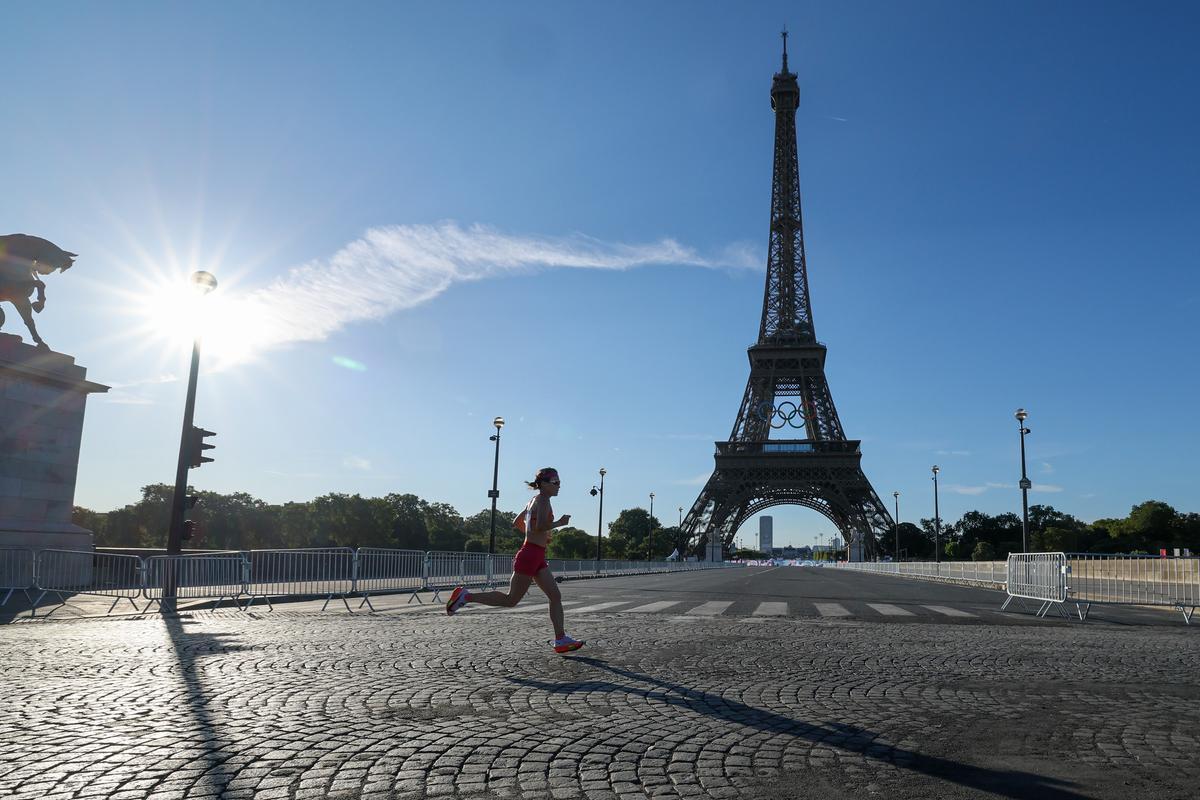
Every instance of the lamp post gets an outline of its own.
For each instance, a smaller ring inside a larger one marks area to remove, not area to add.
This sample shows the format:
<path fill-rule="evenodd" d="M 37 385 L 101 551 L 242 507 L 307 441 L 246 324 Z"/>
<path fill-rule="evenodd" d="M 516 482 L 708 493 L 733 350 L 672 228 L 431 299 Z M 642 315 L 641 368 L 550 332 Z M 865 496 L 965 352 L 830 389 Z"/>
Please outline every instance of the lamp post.
<path fill-rule="evenodd" d="M 594 496 L 599 495 L 599 511 L 598 522 L 597 545 L 597 572 L 600 568 L 600 562 L 602 558 L 602 529 L 604 478 L 607 472 L 602 466 L 599 471 L 600 479 L 600 483 L 599 488 L 593 486 L 590 493 Z"/>
<path fill-rule="evenodd" d="M 192 433 L 200 351 L 201 332 L 197 329 L 194 338 L 177 466 L 177 470 L 168 531 L 167 555 L 177 555 L 181 552 L 188 470 L 191 459 L 190 444 L 193 437 Z M 192 288 L 201 298 L 217 288 L 217 280 L 210 272 L 196 271 L 189 277 Z M 165 577 L 162 604 L 166 613 L 175 612 L 175 582 L 173 573 L 169 571 Z"/>
<path fill-rule="evenodd" d="M 898 529 L 899 518 L 898 505 L 898 499 L 900 495 L 899 491 L 894 491 L 893 494 L 895 502 L 894 532 L 895 536 L 895 560 L 899 562 L 900 555 Z"/>
<path fill-rule="evenodd" d="M 502 417 L 498 416 L 492 420 L 497 432 L 489 439 L 495 442 L 495 457 L 494 462 L 493 485 L 488 495 L 491 499 L 491 522 L 489 542 L 489 554 L 495 554 L 495 537 L 497 502 L 499 496 L 498 487 L 498 462 L 500 442 L 500 432 L 505 422 Z"/>
<path fill-rule="evenodd" d="M 940 562 L 940 517 L 938 507 L 938 487 L 937 476 L 940 470 L 939 466 L 935 465 L 931 468 L 933 475 L 935 510 L 935 564 Z"/>
<path fill-rule="evenodd" d="M 1023 521 L 1022 528 L 1022 552 L 1028 552 L 1028 492 L 1032 485 L 1027 476 L 1026 467 L 1025 436 L 1032 431 L 1023 424 L 1028 417 L 1028 413 L 1022 408 L 1018 408 L 1015 413 L 1015 417 L 1019 424 L 1021 451 L 1021 479 L 1019 485 L 1022 492 Z"/>
<path fill-rule="evenodd" d="M 653 528 L 654 524 L 653 508 L 655 495 L 654 491 L 649 493 L 650 505 L 650 512 L 647 556 L 647 561 L 652 560 Z"/>

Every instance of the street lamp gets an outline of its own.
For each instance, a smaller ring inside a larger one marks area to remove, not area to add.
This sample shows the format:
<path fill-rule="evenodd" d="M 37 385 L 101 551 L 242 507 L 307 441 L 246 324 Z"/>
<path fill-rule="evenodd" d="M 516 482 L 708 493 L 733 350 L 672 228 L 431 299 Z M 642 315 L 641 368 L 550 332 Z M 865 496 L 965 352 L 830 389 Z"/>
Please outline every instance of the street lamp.
<path fill-rule="evenodd" d="M 938 488 L 937 475 L 941 469 L 935 464 L 932 468 L 934 489 L 935 509 L 935 564 L 940 562 L 940 555 L 939 551 L 940 545 L 940 517 L 938 507 Z"/>
<path fill-rule="evenodd" d="M 1028 552 L 1027 540 L 1028 536 L 1028 491 L 1032 486 L 1031 482 L 1027 477 L 1026 469 L 1025 436 L 1031 432 L 1024 424 L 1029 414 L 1022 408 L 1018 408 L 1015 413 L 1015 417 L 1019 424 L 1021 451 L 1021 467 L 1022 475 L 1019 485 L 1022 491 L 1023 523 L 1022 531 L 1023 535 L 1022 544 L 1022 552 Z"/>
<path fill-rule="evenodd" d="M 176 555 L 180 554 L 184 522 L 188 471 L 192 458 L 192 449 L 194 410 L 199 361 L 201 333 L 197 330 L 194 336 L 184 414 L 177 465 L 177 470 L 168 531 L 167 555 Z M 193 290 L 202 298 L 217 287 L 217 280 L 210 272 L 198 271 L 191 274 L 190 281 Z M 175 608 L 175 584 L 172 576 L 168 574 L 163 599 L 164 611 L 173 612 Z"/>
<path fill-rule="evenodd" d="M 654 524 L 653 507 L 655 495 L 652 491 L 649 495 L 650 501 L 650 513 L 647 557 L 647 561 L 652 559 L 653 528 Z"/>
<path fill-rule="evenodd" d="M 899 563 L 899 555 L 900 551 L 899 546 L 898 525 L 899 521 L 898 503 L 898 499 L 900 495 L 899 491 L 894 491 L 893 494 L 895 501 L 894 534 L 895 532 L 895 560 Z"/>
<path fill-rule="evenodd" d="M 599 471 L 600 479 L 599 489 L 594 485 L 590 491 L 591 496 L 599 495 L 599 511 L 597 541 L 597 561 L 596 568 L 599 572 L 602 555 L 602 528 L 603 506 L 604 477 L 607 471 L 602 467 Z"/>
<path fill-rule="evenodd" d="M 495 442 L 495 454 L 493 480 L 493 485 L 488 495 L 491 499 L 491 523 L 489 543 L 489 554 L 495 554 L 495 537 L 497 502 L 499 496 L 498 487 L 498 462 L 500 442 L 500 431 L 505 423 L 503 417 L 497 416 L 492 420 L 497 432 L 489 439 Z"/>

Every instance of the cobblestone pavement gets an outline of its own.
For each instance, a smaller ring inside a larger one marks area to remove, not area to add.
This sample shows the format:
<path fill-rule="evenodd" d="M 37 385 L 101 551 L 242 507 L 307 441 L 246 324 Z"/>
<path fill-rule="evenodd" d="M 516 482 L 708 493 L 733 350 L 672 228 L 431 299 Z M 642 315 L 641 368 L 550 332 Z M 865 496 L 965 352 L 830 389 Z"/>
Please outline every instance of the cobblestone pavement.
<path fill-rule="evenodd" d="M 907 624 L 796 618 L 739 618 L 595 613 L 570 617 L 571 630 L 590 642 L 575 656 L 556 656 L 546 645 L 547 625 L 540 613 L 472 609 L 451 619 L 431 609 L 350 615 L 280 610 L 192 612 L 174 618 L 144 617 L 24 622 L 0 628 L 0 796 L 25 799 L 98 798 L 161 800 L 190 797 L 367 799 L 445 797 L 623 798 L 666 797 L 748 798 L 817 797 L 1195 798 L 1199 793 L 1200 682 L 1196 678 L 1200 644 L 1193 629 Z"/>

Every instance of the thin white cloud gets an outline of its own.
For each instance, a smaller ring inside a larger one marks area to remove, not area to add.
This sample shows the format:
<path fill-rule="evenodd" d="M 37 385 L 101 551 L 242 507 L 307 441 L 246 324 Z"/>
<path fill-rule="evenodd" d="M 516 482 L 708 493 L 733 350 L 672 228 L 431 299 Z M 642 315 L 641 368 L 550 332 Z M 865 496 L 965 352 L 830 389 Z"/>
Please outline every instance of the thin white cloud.
<path fill-rule="evenodd" d="M 153 405 L 154 401 L 139 394 L 125 393 L 110 394 L 106 393 L 98 396 L 101 401 L 121 405 Z"/>
<path fill-rule="evenodd" d="M 1011 489 L 1016 487 L 1012 484 L 993 482 L 987 482 L 982 485 L 969 485 L 951 484 L 945 485 L 945 489 L 956 494 L 976 496 L 984 493 L 992 489 Z"/>
<path fill-rule="evenodd" d="M 347 468 L 356 470 L 367 471 L 371 470 L 371 462 L 367 459 L 357 456 L 348 456 L 343 459 L 342 465 Z"/>
<path fill-rule="evenodd" d="M 944 485 L 945 490 L 956 494 L 977 496 L 994 489 L 1015 490 L 1019 488 L 1016 484 L 1000 482 L 986 482 L 981 485 L 968 485 L 950 484 Z M 1030 491 L 1036 492 L 1055 493 L 1064 491 L 1063 487 L 1051 484 L 1044 484 L 1034 483 Z"/>
<path fill-rule="evenodd" d="M 1046 462 L 1041 462 L 1041 472 L 1044 474 L 1051 474 L 1055 472 L 1054 467 L 1050 463 Z"/>
<path fill-rule="evenodd" d="M 970 456 L 972 452 L 964 450 L 940 450 L 936 451 L 936 455 L 953 456 Z"/>
<path fill-rule="evenodd" d="M 178 376 L 169 373 L 124 383 L 115 383 L 110 386 L 110 392 L 99 395 L 99 399 L 107 403 L 130 405 L 153 405 L 155 401 L 136 391 L 131 391 L 143 386 L 160 385 L 174 382 L 179 380 Z"/>
<path fill-rule="evenodd" d="M 433 225 L 397 225 L 373 228 L 326 259 L 313 261 L 293 269 L 269 285 L 240 297 L 225 298 L 220 329 L 206 335 L 206 345 L 225 365 L 247 360 L 262 351 L 297 342 L 321 341 L 352 323 L 379 319 L 433 300 L 456 283 L 531 274 L 544 269 L 565 268 L 621 271 L 650 265 L 673 265 L 708 268 L 756 269 L 762 265 L 750 245 L 731 245 L 715 256 L 706 256 L 670 238 L 644 244 L 613 243 L 581 235 L 558 237 L 510 235 L 480 224 L 464 227 L 452 221 Z"/>
<path fill-rule="evenodd" d="M 691 478 L 679 479 L 671 481 L 672 485 L 695 486 L 703 486 L 711 476 L 711 472 L 705 472 Z"/>
<path fill-rule="evenodd" d="M 648 434 L 647 438 L 653 439 L 679 441 L 715 441 L 718 437 L 711 434 L 696 433 L 690 434 L 685 433 L 679 434 L 669 434 Z"/>

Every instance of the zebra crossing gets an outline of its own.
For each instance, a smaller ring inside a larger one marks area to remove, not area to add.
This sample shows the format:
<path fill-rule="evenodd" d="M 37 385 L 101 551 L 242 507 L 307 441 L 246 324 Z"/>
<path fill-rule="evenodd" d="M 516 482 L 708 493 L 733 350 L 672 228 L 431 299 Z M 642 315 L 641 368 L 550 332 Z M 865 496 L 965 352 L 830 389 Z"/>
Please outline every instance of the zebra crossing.
<path fill-rule="evenodd" d="M 564 600 L 563 606 L 571 616 L 620 614 L 641 615 L 659 615 L 673 617 L 757 617 L 761 618 L 804 617 L 839 619 L 860 619 L 925 621 L 932 620 L 979 620 L 992 614 L 977 608 L 970 610 L 943 605 L 911 603 L 902 604 L 858 601 L 824 602 L 796 599 L 785 601 L 750 601 L 681 599 L 651 600 L 646 597 L 621 600 L 584 597 Z M 458 613 L 530 614 L 547 613 L 548 605 L 542 597 L 528 596 L 515 608 L 487 608 L 470 604 Z M 419 607 L 430 610 L 442 607 L 439 603 Z M 421 610 L 409 606 L 405 611 Z"/>

